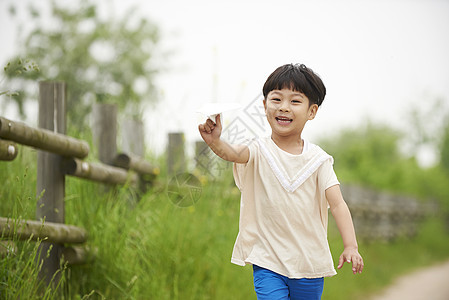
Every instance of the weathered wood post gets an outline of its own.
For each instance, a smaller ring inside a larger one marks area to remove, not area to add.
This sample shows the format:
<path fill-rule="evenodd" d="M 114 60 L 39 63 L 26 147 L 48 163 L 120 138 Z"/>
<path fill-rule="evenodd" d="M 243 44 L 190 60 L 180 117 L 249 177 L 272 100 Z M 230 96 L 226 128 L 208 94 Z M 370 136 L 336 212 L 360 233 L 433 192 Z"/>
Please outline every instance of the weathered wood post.
<path fill-rule="evenodd" d="M 116 139 L 117 135 L 117 106 L 113 104 L 103 103 L 98 103 L 93 106 L 93 136 L 95 145 L 98 152 L 98 157 L 100 161 L 106 164 L 112 165 L 114 160 L 117 153 L 117 143 Z"/>
<path fill-rule="evenodd" d="M 140 192 L 145 193 L 150 185 L 151 185 L 155 177 L 154 171 L 155 167 L 144 161 L 145 152 L 144 131 L 144 125 L 142 120 L 135 118 L 125 120 L 121 125 L 122 149 L 122 153 L 117 156 L 115 161 L 116 165 L 127 169 L 131 169 L 138 172 L 139 178 L 139 188 Z M 136 170 L 137 167 L 141 170 Z"/>
<path fill-rule="evenodd" d="M 143 122 L 141 120 L 133 119 L 128 119 L 123 122 L 121 127 L 122 145 L 122 152 L 143 158 L 145 153 L 144 136 Z"/>
<path fill-rule="evenodd" d="M 65 184 L 65 177 L 61 168 L 62 156 L 44 151 L 38 151 L 37 164 L 37 187 L 36 191 L 38 199 L 37 202 L 36 219 L 57 223 L 65 223 L 64 206 Z M 58 133 L 65 134 L 66 130 L 66 84 L 63 82 L 39 82 L 39 102 L 38 125 L 40 127 Z M 44 261 L 40 275 L 49 284 L 53 276 L 58 270 L 60 266 L 60 256 L 62 252 L 62 245 L 43 242 L 40 246 L 40 259 Z M 60 272 L 55 278 L 55 284 L 60 280 Z M 47 253 L 51 248 L 50 257 L 46 258 Z"/>
<path fill-rule="evenodd" d="M 167 169 L 168 175 L 172 176 L 186 171 L 186 167 L 184 147 L 184 133 L 169 133 L 168 137 L 167 156 Z"/>

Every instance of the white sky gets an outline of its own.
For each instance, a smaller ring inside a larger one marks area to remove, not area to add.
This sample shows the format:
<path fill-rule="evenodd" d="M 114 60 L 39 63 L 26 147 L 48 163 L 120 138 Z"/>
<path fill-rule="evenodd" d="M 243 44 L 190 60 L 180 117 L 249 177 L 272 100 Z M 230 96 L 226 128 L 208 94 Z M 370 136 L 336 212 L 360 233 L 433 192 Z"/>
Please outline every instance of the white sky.
<path fill-rule="evenodd" d="M 313 141 L 323 135 L 329 135 L 344 127 L 355 126 L 368 119 L 385 122 L 393 126 L 404 129 L 407 111 L 413 106 L 427 104 L 426 100 L 438 97 L 449 100 L 449 1 L 426 0 L 354 1 L 295 1 L 291 0 L 271 1 L 213 1 L 201 0 L 185 1 L 177 0 L 155 1 L 100 1 L 108 15 L 120 15 L 128 6 L 137 5 L 139 14 L 156 22 L 161 27 L 164 50 L 176 50 L 169 60 L 159 62 L 171 71 L 159 77 L 157 82 L 161 90 L 161 98 L 157 110 L 148 112 L 145 116 L 147 127 L 147 145 L 158 153 L 164 151 L 167 132 L 184 131 L 188 142 L 200 139 L 196 126 L 202 119 L 194 112 L 204 102 L 250 102 L 258 95 L 267 76 L 277 67 L 286 63 L 303 63 L 315 70 L 322 78 L 327 88 L 327 95 L 316 119 L 307 125 L 303 136 Z M 17 46 L 6 11 L 8 0 L 0 0 L 0 27 L 1 32 L 0 63 L 6 62 Z"/>

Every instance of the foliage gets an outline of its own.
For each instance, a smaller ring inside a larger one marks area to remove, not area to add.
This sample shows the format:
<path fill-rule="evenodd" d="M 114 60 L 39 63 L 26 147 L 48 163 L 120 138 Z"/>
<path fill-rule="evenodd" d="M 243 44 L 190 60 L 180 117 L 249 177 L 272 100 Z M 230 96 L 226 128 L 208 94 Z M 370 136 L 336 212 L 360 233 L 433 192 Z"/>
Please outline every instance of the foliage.
<path fill-rule="evenodd" d="M 438 200 L 449 211 L 449 176 L 440 165 L 425 169 L 421 168 L 414 157 L 407 157 L 401 153 L 399 146 L 403 139 L 403 135 L 387 126 L 368 123 L 366 125 L 356 128 L 342 130 L 339 134 L 331 139 L 323 140 L 320 144 L 335 158 L 335 169 L 341 182 L 356 183 L 378 189 L 391 191 L 417 197 L 424 200 Z"/>
<path fill-rule="evenodd" d="M 418 149 L 420 145 L 431 144 L 436 144 L 437 147 L 442 136 L 444 129 L 448 124 L 449 118 L 449 106 L 445 98 L 427 95 L 423 95 L 418 103 L 408 108 L 405 117 L 405 121 L 408 126 L 407 135 L 407 139 L 412 149 L 408 149 L 412 154 L 416 154 L 413 148 Z M 425 102 L 425 106 L 421 104 Z M 432 120 L 428 120 L 430 116 Z"/>
<path fill-rule="evenodd" d="M 448 117 L 447 124 L 446 126 L 445 126 L 441 142 L 441 148 L 440 157 L 441 165 L 444 169 L 447 174 L 449 175 L 449 119 Z"/>
<path fill-rule="evenodd" d="M 62 276 L 55 289 L 45 287 L 44 282 L 40 280 L 38 274 L 42 268 L 41 257 L 48 257 L 49 252 L 43 254 L 40 250 L 41 241 L 33 242 L 31 240 L 21 241 L 15 236 L 12 241 L 8 241 L 9 244 L 4 244 L 7 242 L 0 236 L 0 247 L 6 247 L 7 253 L 4 257 L 0 257 L 0 295 L 2 299 L 58 299 L 58 288 L 64 284 L 65 280 L 64 271 L 65 267 L 61 267 Z M 52 282 L 54 282 L 53 277 Z"/>
<path fill-rule="evenodd" d="M 4 68 L 4 72 L 6 73 L 15 74 L 16 77 L 22 76 L 24 73 L 29 72 L 39 72 L 39 66 L 34 62 L 27 59 L 25 60 L 18 58 L 19 59 L 15 61 L 15 64 L 11 64 L 11 62 L 8 62 L 6 66 Z M 11 98 L 12 97 L 18 97 L 19 95 L 18 91 L 13 91 L 8 88 L 1 86 L 0 87 L 0 96 L 4 95 Z M 1 84 L 3 80 L 3 78 L 0 82 Z"/>
<path fill-rule="evenodd" d="M 86 0 L 82 0 L 76 9 L 72 9 L 63 2 L 59 5 L 54 1 L 50 1 L 51 15 L 50 20 L 31 4 L 29 10 L 30 18 L 26 21 L 32 24 L 32 31 L 21 41 L 19 54 L 9 60 L 11 66 L 20 65 L 21 57 L 25 57 L 38 63 L 40 68 L 40 73 L 32 72 L 18 75 L 15 68 L 5 70 L 9 85 L 20 85 L 21 92 L 11 98 L 18 106 L 19 111 L 23 117 L 25 101 L 36 101 L 25 91 L 30 82 L 35 85 L 38 80 L 54 80 L 68 82 L 68 99 L 67 103 L 68 123 L 81 130 L 87 123 L 86 115 L 90 112 L 94 100 L 117 103 L 121 109 L 132 115 L 138 115 L 143 105 L 155 101 L 155 88 L 153 81 L 156 72 L 154 58 L 159 38 L 159 32 L 157 26 L 146 19 L 138 17 L 136 10 L 130 10 L 120 19 L 102 18 L 96 5 Z M 10 11 L 15 15 L 16 9 Z"/>
<path fill-rule="evenodd" d="M 339 176 L 344 180 L 355 182 L 363 182 L 371 185 L 376 184 L 385 189 L 385 184 L 389 184 L 392 180 L 378 175 L 388 173 L 384 170 L 391 167 L 399 158 L 400 154 L 396 145 L 399 137 L 398 133 L 384 126 L 377 126 L 369 124 L 365 127 L 344 130 L 337 136 L 329 140 L 326 140 L 320 143 L 335 158 L 335 167 L 339 172 Z"/>
<path fill-rule="evenodd" d="M 429 146 L 437 151 L 439 155 L 440 166 L 449 175 L 449 104 L 444 97 L 432 97 L 424 96 L 419 103 L 425 103 L 425 105 L 418 105 L 410 107 L 407 115 L 406 122 L 408 124 L 408 128 L 405 141 L 407 151 L 416 156 L 422 146 Z"/>
<path fill-rule="evenodd" d="M 45 288 L 44 283 L 40 281 L 38 275 L 42 267 L 39 258 L 48 256 L 50 253 L 42 253 L 39 247 L 42 241 L 33 242 L 31 240 L 22 241 L 15 235 L 11 242 L 2 236 L 2 232 L 0 232 L 0 299 L 59 299 L 57 289 Z M 5 217 L 9 217 L 17 221 L 28 219 L 34 219 L 36 204 L 35 188 L 36 184 L 36 174 L 35 170 L 36 160 L 35 152 L 26 150 L 24 154 L 21 150 L 14 163 L 4 162 L 0 162 L 0 180 L 3 184 L 3 188 L 0 189 L 0 216 Z M 63 265 L 61 268 L 62 275 L 58 286 L 64 286 L 66 281 Z M 18 223 L 14 223 L 14 230 L 18 229 Z M 1 255 L 6 252 L 6 255 Z"/>

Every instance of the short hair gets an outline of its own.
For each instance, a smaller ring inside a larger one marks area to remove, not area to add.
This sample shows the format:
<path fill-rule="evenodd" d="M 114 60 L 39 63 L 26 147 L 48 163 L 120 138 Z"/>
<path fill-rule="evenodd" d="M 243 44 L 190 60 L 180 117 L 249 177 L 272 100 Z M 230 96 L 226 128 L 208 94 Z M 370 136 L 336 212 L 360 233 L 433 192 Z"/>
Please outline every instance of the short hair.
<path fill-rule="evenodd" d="M 326 89 L 321 79 L 312 69 L 308 68 L 303 64 L 287 64 L 277 68 L 267 79 L 263 87 L 263 95 L 265 100 L 271 90 L 280 90 L 286 88 L 305 94 L 309 100 L 309 105 L 316 104 L 320 106 L 322 103 L 326 94 Z"/>

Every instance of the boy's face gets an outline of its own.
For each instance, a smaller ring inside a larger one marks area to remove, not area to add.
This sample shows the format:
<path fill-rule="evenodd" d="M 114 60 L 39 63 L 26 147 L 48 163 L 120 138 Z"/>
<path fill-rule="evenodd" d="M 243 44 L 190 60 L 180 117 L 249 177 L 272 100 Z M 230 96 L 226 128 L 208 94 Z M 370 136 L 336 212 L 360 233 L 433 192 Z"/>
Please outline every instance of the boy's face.
<path fill-rule="evenodd" d="M 273 90 L 268 93 L 267 97 L 264 101 L 264 105 L 267 119 L 272 129 L 272 137 L 299 137 L 307 121 L 314 118 L 318 109 L 318 105 L 316 104 L 309 105 L 309 98 L 302 93 L 285 88 L 281 90 Z"/>

